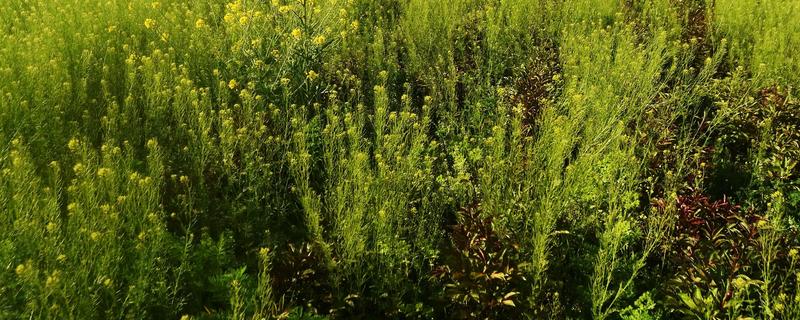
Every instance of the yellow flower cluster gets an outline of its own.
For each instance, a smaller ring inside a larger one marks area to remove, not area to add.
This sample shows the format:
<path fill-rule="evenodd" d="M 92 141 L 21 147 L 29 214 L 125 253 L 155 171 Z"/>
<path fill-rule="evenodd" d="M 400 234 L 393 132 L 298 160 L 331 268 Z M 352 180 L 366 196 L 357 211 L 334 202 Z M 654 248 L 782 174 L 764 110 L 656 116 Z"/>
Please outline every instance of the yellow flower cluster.
<path fill-rule="evenodd" d="M 102 178 L 102 177 L 106 177 L 110 175 L 112 172 L 112 170 L 108 168 L 101 168 L 97 170 L 97 175 Z"/>
<path fill-rule="evenodd" d="M 156 25 L 156 21 L 152 19 L 148 18 L 144 20 L 144 26 L 148 29 L 153 29 Z"/>
<path fill-rule="evenodd" d="M 75 138 L 73 138 L 69 140 L 68 145 L 69 150 L 74 151 L 72 152 L 77 151 L 80 145 L 80 141 Z"/>
<path fill-rule="evenodd" d="M 293 38 L 298 39 L 298 40 L 302 38 L 303 32 L 298 28 L 296 28 L 292 30 L 291 34 Z"/>

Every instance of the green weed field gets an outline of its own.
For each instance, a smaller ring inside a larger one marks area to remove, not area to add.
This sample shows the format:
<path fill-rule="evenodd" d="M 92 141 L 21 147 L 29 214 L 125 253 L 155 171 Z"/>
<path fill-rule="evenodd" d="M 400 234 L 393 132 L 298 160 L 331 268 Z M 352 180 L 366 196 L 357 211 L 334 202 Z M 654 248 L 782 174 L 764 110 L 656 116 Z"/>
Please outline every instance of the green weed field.
<path fill-rule="evenodd" d="M 0 0 L 0 319 L 626 319 L 800 319 L 800 22 L 799 0 Z"/>

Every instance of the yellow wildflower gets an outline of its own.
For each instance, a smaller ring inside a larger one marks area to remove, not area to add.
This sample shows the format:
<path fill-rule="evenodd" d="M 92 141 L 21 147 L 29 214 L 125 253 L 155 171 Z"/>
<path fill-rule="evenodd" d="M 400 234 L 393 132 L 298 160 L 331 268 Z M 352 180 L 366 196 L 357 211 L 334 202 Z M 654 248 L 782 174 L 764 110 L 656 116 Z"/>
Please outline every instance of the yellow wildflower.
<path fill-rule="evenodd" d="M 325 43 L 326 39 L 327 38 L 323 35 L 319 35 L 313 39 L 313 43 L 317 45 L 321 45 Z"/>
<path fill-rule="evenodd" d="M 75 138 L 73 138 L 68 142 L 68 146 L 69 150 L 74 151 L 76 151 L 80 145 L 80 141 Z"/>
<path fill-rule="evenodd" d="M 47 231 L 52 233 L 53 232 L 57 229 L 57 225 L 55 223 L 51 222 L 50 222 L 46 225 L 46 229 Z"/>
<path fill-rule="evenodd" d="M 100 177 L 106 177 L 111 174 L 111 169 L 107 168 L 100 168 L 99 170 L 98 168 L 97 175 Z"/>
<path fill-rule="evenodd" d="M 311 70 L 307 72 L 307 78 L 312 81 L 313 81 L 320 75 L 313 70 Z"/>
<path fill-rule="evenodd" d="M 747 281 L 740 277 L 736 277 L 732 282 L 733 286 L 738 289 L 740 289 L 744 288 L 748 285 Z"/>
<path fill-rule="evenodd" d="M 292 36 L 296 39 L 300 39 L 302 36 L 302 32 L 299 28 L 295 28 L 291 33 Z"/>
<path fill-rule="evenodd" d="M 81 163 L 76 163 L 78 164 L 74 165 L 73 170 L 75 173 L 79 173 L 83 171 L 84 167 Z"/>
<path fill-rule="evenodd" d="M 278 9 L 279 13 L 284 14 L 288 13 L 291 9 L 291 7 L 287 5 L 283 5 L 285 6 L 280 6 Z"/>
<path fill-rule="evenodd" d="M 229 81 L 228 86 L 231 90 L 235 89 L 236 88 L 238 83 L 237 82 L 235 79 L 233 79 Z"/>
<path fill-rule="evenodd" d="M 55 286 L 59 283 L 60 277 L 60 272 L 58 271 L 54 271 L 51 275 L 47 277 L 46 282 L 46 287 L 51 287 Z"/>
<path fill-rule="evenodd" d="M 239 23 L 242 25 L 246 25 L 248 23 L 249 19 L 247 16 L 242 16 L 241 18 L 240 16 Z"/>
<path fill-rule="evenodd" d="M 196 28 L 202 28 L 206 26 L 206 24 L 204 20 L 202 19 L 197 19 L 195 23 Z"/>
<path fill-rule="evenodd" d="M 20 276 L 24 274 L 26 270 L 26 268 L 24 264 L 20 264 L 16 267 L 15 271 L 18 276 Z"/>
<path fill-rule="evenodd" d="M 144 20 L 144 25 L 147 29 L 151 29 L 155 27 L 156 23 L 156 21 L 152 19 L 148 18 Z"/>
<path fill-rule="evenodd" d="M 95 232 L 91 232 L 90 237 L 91 240 L 94 241 L 98 240 L 100 238 L 101 234 L 99 232 L 93 231 Z"/>
<path fill-rule="evenodd" d="M 284 86 L 288 86 L 290 82 L 290 79 L 286 78 L 281 78 L 280 81 L 281 85 Z"/>
<path fill-rule="evenodd" d="M 139 180 L 138 183 L 141 188 L 145 187 L 151 184 L 152 180 L 151 177 L 146 177 L 144 178 Z"/>
<path fill-rule="evenodd" d="M 189 182 L 189 178 L 187 176 L 183 175 L 179 177 L 179 179 L 181 183 L 186 184 Z"/>
<path fill-rule="evenodd" d="M 229 13 L 223 17 L 223 19 L 226 23 L 231 24 L 234 22 L 235 18 L 235 16 L 233 14 Z"/>

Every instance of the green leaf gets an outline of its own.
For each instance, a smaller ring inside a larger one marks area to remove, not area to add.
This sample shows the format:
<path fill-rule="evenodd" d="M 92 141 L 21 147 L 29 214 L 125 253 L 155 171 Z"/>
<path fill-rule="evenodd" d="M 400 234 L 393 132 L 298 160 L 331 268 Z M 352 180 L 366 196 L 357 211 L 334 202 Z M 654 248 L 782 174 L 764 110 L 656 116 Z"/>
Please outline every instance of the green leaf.
<path fill-rule="evenodd" d="M 694 311 L 695 311 L 699 309 L 695 302 L 693 300 L 688 294 L 684 293 L 680 293 L 679 296 L 683 303 L 688 306 L 688 307 Z"/>

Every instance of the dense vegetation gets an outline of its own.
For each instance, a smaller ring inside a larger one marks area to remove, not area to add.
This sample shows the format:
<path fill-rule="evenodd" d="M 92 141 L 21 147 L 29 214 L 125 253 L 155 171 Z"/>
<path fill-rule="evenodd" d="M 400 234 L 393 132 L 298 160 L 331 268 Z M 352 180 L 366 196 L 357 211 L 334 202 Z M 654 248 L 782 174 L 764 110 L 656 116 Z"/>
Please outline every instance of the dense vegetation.
<path fill-rule="evenodd" d="M 800 165 L 800 0 L 89 0 L 1 0 L 0 17 L 0 319 L 545 319 L 800 319 Z"/>

